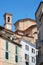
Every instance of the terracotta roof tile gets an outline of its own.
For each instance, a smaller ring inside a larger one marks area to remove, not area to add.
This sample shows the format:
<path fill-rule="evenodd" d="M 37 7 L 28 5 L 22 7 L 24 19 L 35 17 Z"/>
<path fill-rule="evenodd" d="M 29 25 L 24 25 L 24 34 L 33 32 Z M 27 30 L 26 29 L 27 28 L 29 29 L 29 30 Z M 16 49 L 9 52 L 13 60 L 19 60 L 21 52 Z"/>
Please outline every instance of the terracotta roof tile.
<path fill-rule="evenodd" d="M 20 22 L 31 21 L 35 22 L 37 21 L 29 18 L 24 18 L 26 19 L 21 19 L 15 22 L 14 25 L 19 22 L 22 21 Z"/>

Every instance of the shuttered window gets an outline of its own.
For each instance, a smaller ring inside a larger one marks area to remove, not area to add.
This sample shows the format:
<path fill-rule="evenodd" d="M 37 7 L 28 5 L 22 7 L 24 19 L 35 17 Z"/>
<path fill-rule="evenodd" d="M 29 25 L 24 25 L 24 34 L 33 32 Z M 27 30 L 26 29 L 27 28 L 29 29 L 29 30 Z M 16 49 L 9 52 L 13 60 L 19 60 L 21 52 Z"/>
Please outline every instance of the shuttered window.
<path fill-rule="evenodd" d="M 5 52 L 5 56 L 7 60 L 8 58 L 8 52 Z"/>
<path fill-rule="evenodd" d="M 15 61 L 18 62 L 18 46 L 16 44 L 15 49 L 15 55 L 16 53 L 15 57 Z"/>
<path fill-rule="evenodd" d="M 8 41 L 6 39 L 6 47 L 5 58 L 8 59 Z"/>
<path fill-rule="evenodd" d="M 18 62 L 18 55 L 15 56 L 15 61 Z"/>
<path fill-rule="evenodd" d="M 8 41 L 6 41 L 6 49 L 8 52 Z"/>

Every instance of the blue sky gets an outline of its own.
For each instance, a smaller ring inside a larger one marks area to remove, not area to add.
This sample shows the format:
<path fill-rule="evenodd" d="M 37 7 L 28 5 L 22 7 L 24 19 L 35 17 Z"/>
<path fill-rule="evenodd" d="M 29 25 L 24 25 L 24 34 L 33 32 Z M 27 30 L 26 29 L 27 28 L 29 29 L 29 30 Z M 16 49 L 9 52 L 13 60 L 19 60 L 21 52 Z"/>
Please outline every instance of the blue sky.
<path fill-rule="evenodd" d="M 0 25 L 3 26 L 4 25 L 4 21 L 3 14 L 6 13 L 11 13 L 13 15 L 12 18 L 12 24 L 13 24 L 19 19 L 26 18 L 36 19 L 35 18 L 35 13 L 38 6 L 41 1 L 43 1 L 43 0 L 1 0 L 0 3 Z M 15 30 L 14 25 L 12 27 L 13 32 Z"/>

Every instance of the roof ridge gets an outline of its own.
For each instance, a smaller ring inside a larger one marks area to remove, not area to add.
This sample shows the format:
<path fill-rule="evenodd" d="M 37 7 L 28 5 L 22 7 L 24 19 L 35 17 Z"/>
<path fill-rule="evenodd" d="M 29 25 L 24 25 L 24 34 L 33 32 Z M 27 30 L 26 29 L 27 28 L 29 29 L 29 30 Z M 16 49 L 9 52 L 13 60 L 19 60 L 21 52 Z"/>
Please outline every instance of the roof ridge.
<path fill-rule="evenodd" d="M 25 21 L 29 20 L 35 22 L 36 22 L 36 20 L 29 18 L 23 18 L 25 19 L 20 19 L 15 22 L 14 25 L 18 22 L 23 21 Z"/>

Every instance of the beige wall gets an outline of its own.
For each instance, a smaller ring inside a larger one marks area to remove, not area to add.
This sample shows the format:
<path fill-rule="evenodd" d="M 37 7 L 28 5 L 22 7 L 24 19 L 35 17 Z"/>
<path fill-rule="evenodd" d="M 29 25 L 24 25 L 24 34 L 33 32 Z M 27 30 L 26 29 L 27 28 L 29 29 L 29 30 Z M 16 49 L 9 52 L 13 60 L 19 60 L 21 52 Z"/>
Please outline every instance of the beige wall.
<path fill-rule="evenodd" d="M 22 38 L 33 44 L 36 44 L 34 42 L 34 38 L 30 37 L 23 36 L 25 37 Z"/>
<path fill-rule="evenodd" d="M 1 51 L 0 56 L 0 64 L 2 65 L 6 65 L 7 62 L 9 64 L 7 65 L 11 65 L 16 64 L 15 59 L 15 47 L 16 45 L 10 42 L 8 42 L 9 48 L 8 46 L 9 58 L 7 61 L 5 57 L 6 47 L 5 48 L 6 44 L 6 40 L 5 40 L 1 38 L 0 39 L 0 53 Z M 21 63 L 20 60 L 22 61 L 21 57 L 22 58 L 21 48 L 22 47 L 18 46 L 18 64 Z"/>

